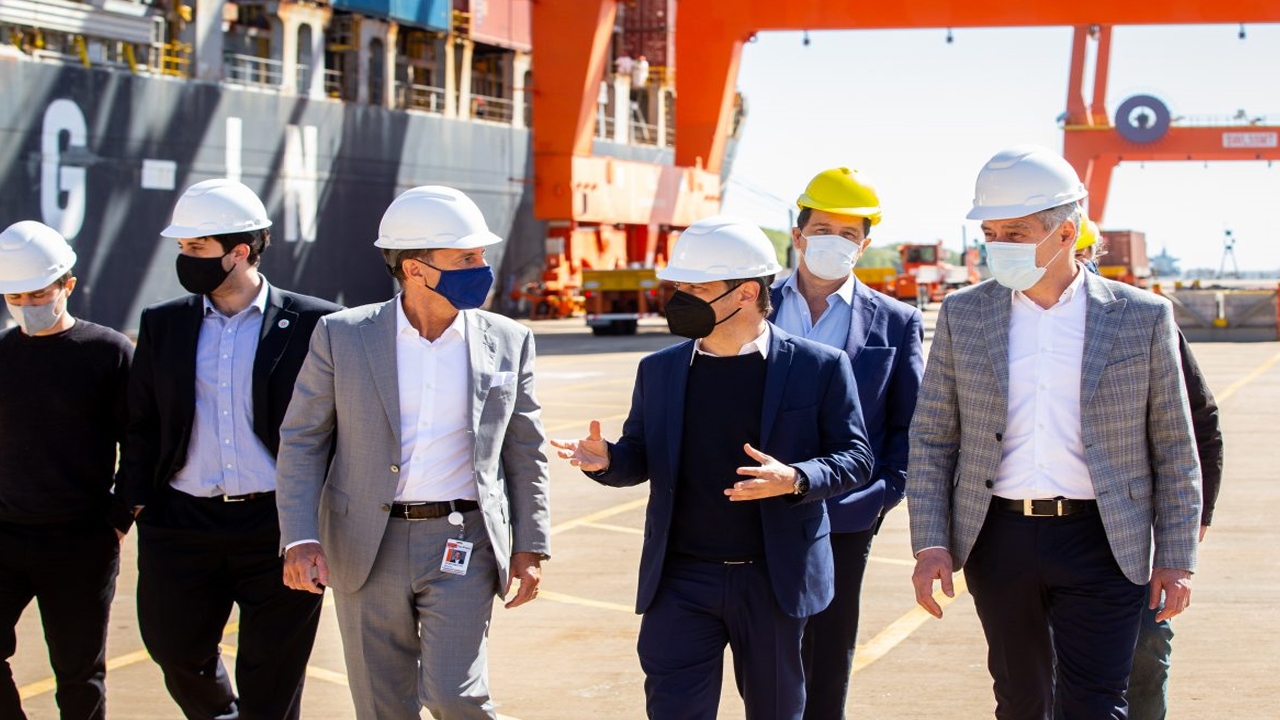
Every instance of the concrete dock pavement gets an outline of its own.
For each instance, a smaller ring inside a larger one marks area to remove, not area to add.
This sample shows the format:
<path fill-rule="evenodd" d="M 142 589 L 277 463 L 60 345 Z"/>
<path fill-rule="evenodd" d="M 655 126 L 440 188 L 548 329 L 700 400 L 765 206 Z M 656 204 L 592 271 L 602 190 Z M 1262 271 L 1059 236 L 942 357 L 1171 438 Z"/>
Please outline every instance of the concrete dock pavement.
<path fill-rule="evenodd" d="M 1172 718 L 1280 718 L 1275 706 L 1275 658 L 1280 656 L 1280 623 L 1272 606 L 1280 584 L 1280 567 L 1272 550 L 1280 545 L 1280 440 L 1280 342 L 1239 344 L 1199 343 L 1192 346 L 1220 403 L 1226 437 L 1226 473 L 1215 519 L 1202 548 L 1190 609 L 1174 621 L 1176 634 L 1170 692 Z M 643 719 L 643 677 L 634 653 L 639 621 L 632 608 L 648 487 L 617 489 L 598 486 L 566 463 L 552 458 L 553 559 L 545 565 L 541 599 L 516 610 L 495 609 L 490 641 L 492 690 L 502 716 L 514 720 Z M 909 580 L 912 565 L 905 508 L 891 513 L 874 545 L 864 589 L 860 647 L 848 706 L 850 719 L 990 717 L 994 704 L 985 665 L 985 646 L 969 595 L 960 592 L 940 622 L 916 609 Z M 644 355 L 676 341 L 660 325 L 646 326 L 634 337 L 593 337 L 578 320 L 532 323 L 538 338 L 538 391 L 550 437 L 581 437 L 591 419 L 601 420 L 606 438 L 616 438 L 629 406 L 636 363 Z M 160 673 L 142 649 L 135 614 L 136 549 L 131 536 L 122 547 L 122 568 L 110 627 L 109 717 L 121 720 L 175 720 L 181 717 L 164 688 Z M 306 720 L 350 720 L 353 716 L 333 607 L 327 601 L 306 687 L 303 716 Z M 18 654 L 10 661 L 31 720 L 58 718 L 38 614 L 33 603 L 18 626 Z M 727 666 L 720 718 L 744 718 L 731 671 Z M 235 616 L 224 639 L 224 654 L 234 663 Z"/>

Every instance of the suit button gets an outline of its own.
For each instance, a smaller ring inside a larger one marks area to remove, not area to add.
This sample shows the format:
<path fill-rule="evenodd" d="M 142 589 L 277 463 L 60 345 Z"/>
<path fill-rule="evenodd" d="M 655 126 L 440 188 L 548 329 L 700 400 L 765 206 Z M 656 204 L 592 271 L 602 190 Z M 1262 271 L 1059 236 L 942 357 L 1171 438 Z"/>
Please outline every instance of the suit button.
<path fill-rule="evenodd" d="M 391 509 L 391 505 L 389 504 L 385 504 L 385 503 L 381 505 L 381 509 L 385 512 L 389 512 Z"/>
<path fill-rule="evenodd" d="M 398 473 L 400 470 L 400 466 L 396 464 L 392 464 L 391 466 L 390 464 L 390 471 L 393 473 Z"/>
<path fill-rule="evenodd" d="M 993 488 L 994 484 L 992 480 L 986 480 L 984 484 L 988 489 Z"/>
<path fill-rule="evenodd" d="M 996 434 L 995 432 L 995 437 L 998 442 L 1002 442 L 1003 438 L 1003 434 L 999 432 L 997 432 Z"/>

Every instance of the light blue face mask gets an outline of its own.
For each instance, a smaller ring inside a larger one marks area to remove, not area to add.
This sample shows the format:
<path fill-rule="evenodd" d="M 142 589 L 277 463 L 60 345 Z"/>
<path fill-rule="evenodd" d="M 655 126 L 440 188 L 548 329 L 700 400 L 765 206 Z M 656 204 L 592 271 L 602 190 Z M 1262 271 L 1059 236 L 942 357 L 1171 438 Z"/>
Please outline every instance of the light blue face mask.
<path fill-rule="evenodd" d="M 65 310 L 65 304 L 59 309 L 59 296 L 52 301 L 43 305 L 32 305 L 16 306 L 5 301 L 9 312 L 24 334 L 32 336 L 52 328 L 59 320 Z"/>
<path fill-rule="evenodd" d="M 1061 224 L 1058 225 L 1040 241 L 1034 244 L 1007 242 L 986 242 L 987 263 L 996 281 L 1003 286 L 1015 291 L 1024 291 L 1034 286 L 1045 275 L 1047 266 L 1055 260 L 1062 251 L 1062 247 L 1043 267 L 1037 266 L 1036 257 L 1039 246 L 1055 234 Z"/>

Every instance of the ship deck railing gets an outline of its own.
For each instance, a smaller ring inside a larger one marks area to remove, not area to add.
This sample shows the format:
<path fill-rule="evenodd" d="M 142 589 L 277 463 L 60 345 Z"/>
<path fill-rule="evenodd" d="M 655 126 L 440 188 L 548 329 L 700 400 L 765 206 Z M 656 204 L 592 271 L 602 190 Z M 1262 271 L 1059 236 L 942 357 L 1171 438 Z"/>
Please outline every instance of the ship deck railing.
<path fill-rule="evenodd" d="M 253 87 L 280 88 L 283 75 L 283 65 L 282 61 L 266 58 L 230 53 L 226 53 L 224 57 L 224 80 L 229 83 Z"/>
<path fill-rule="evenodd" d="M 400 105 L 405 108 L 424 111 L 432 113 L 441 114 L 445 112 L 446 92 L 444 88 L 417 84 L 407 84 L 399 81 L 396 86 Z"/>
<path fill-rule="evenodd" d="M 513 99 L 482 95 L 473 95 L 471 102 L 471 118 L 503 123 L 508 123 L 512 122 L 514 111 L 514 103 Z"/>

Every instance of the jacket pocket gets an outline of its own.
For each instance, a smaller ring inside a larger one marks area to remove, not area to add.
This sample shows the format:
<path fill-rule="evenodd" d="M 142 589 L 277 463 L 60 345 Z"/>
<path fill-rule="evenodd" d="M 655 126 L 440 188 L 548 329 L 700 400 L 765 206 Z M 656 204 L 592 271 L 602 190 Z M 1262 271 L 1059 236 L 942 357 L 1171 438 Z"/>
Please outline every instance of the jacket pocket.
<path fill-rule="evenodd" d="M 349 496 L 339 490 L 335 489 L 332 485 L 326 484 L 323 489 L 321 497 L 321 509 L 339 515 L 347 515 L 349 504 Z"/>

